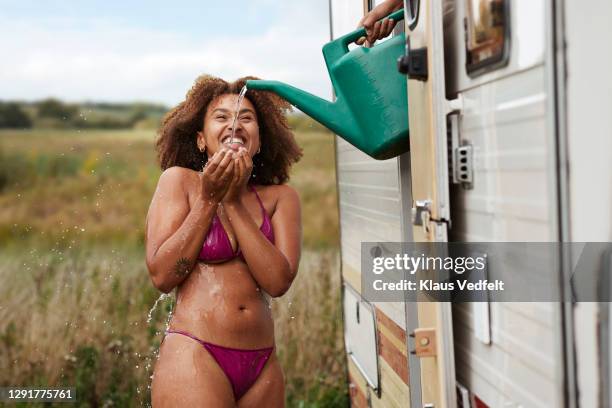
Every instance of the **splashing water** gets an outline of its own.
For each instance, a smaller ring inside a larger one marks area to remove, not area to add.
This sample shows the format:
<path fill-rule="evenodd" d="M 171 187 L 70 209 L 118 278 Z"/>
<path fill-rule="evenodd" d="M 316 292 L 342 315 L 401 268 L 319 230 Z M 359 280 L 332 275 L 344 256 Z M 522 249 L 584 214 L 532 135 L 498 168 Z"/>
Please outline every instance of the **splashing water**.
<path fill-rule="evenodd" d="M 152 319 L 152 315 L 156 308 L 159 302 L 170 296 L 170 294 L 167 294 L 163 293 L 156 301 L 153 306 L 148 313 L 147 324 L 151 324 L 150 323 Z"/>
<path fill-rule="evenodd" d="M 144 368 L 147 374 L 152 372 L 152 363 L 157 360 L 159 356 L 160 348 L 158 347 L 151 346 L 148 353 L 144 356 Z M 172 294 L 162 294 L 156 301 L 153 306 L 148 313 L 147 324 L 151 323 L 153 314 L 159 302 L 171 297 L 172 297 Z M 165 327 L 164 332 L 168 330 L 169 324 L 173 314 L 174 308 L 173 306 L 167 316 L 165 323 Z M 151 391 L 151 386 L 154 375 L 150 374 L 147 386 L 147 390 Z M 161 335 L 161 331 L 156 331 L 155 336 Z M 136 364 L 136 369 L 140 368 Z M 148 404 L 147 407 L 151 407 Z"/>
<path fill-rule="evenodd" d="M 173 314 L 174 308 L 175 307 L 172 307 L 168 314 L 167 319 L 166 317 L 165 327 L 164 331 L 167 331 L 169 327 L 169 324 Z"/>
<path fill-rule="evenodd" d="M 241 90 L 237 101 L 234 117 L 232 125 L 232 132 L 230 140 L 230 144 L 234 142 L 234 138 L 236 126 L 237 118 L 238 120 L 239 111 L 242 101 L 247 91 L 247 88 L 246 83 Z"/>

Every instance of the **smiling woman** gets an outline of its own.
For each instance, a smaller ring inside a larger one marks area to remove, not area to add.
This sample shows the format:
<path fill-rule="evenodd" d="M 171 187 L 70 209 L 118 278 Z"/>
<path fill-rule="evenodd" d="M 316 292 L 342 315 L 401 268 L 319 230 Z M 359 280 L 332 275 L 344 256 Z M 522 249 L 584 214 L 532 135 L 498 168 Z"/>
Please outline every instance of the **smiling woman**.
<path fill-rule="evenodd" d="M 290 165 L 300 159 L 301 153 L 283 115 L 290 105 L 274 95 L 264 92 L 248 91 L 236 119 L 234 115 L 239 91 L 250 77 L 231 83 L 204 75 L 198 79 L 184 100 L 164 118 L 156 145 L 162 173 L 148 212 L 146 226 L 146 262 L 152 282 L 161 291 L 167 293 L 177 287 L 176 307 L 155 366 L 151 398 L 153 406 L 194 406 L 239 407 L 284 406 L 284 382 L 281 368 L 275 354 L 274 328 L 268 296 L 279 297 L 288 290 L 296 276 L 301 250 L 301 230 L 300 205 L 297 193 L 284 183 L 288 179 Z"/>
<path fill-rule="evenodd" d="M 208 112 L 212 101 L 215 108 L 225 109 L 226 118 L 230 123 L 224 123 L 230 126 L 235 108 L 235 101 L 247 80 L 259 78 L 251 77 L 242 78 L 232 83 L 210 76 L 201 76 L 197 80 L 184 101 L 168 113 L 162 122 L 159 137 L 156 144 L 160 166 L 164 170 L 172 166 L 179 166 L 198 171 L 202 169 L 209 159 L 210 149 L 202 153 L 199 145 L 205 123 L 204 117 Z M 245 99 L 254 109 L 259 132 L 261 151 L 253 157 L 253 172 L 250 179 L 264 185 L 281 184 L 288 180 L 289 167 L 300 159 L 302 152 L 286 122 L 285 113 L 291 108 L 288 103 L 273 93 L 253 90 L 249 90 Z M 222 106 L 216 106 L 223 102 Z M 209 120 L 208 125 L 212 126 Z"/>

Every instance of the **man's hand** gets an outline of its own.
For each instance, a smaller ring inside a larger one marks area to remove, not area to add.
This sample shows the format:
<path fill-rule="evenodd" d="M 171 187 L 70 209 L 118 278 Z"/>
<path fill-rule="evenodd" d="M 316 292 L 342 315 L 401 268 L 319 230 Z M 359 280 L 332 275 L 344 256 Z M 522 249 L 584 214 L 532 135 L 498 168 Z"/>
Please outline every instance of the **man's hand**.
<path fill-rule="evenodd" d="M 372 46 L 376 40 L 387 37 L 391 33 L 397 22 L 391 19 L 379 20 L 387 16 L 393 12 L 403 7 L 403 0 L 386 0 L 386 1 L 378 5 L 363 17 L 359 22 L 358 27 L 364 27 L 366 30 L 367 37 L 362 37 L 355 41 L 356 44 L 361 45 L 365 44 L 366 48 Z"/>

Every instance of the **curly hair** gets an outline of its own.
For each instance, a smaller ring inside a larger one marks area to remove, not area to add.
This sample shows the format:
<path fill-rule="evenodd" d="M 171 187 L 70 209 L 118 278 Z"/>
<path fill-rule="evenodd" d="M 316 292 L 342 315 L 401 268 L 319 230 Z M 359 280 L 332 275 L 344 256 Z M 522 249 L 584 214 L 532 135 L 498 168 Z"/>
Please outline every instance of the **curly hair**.
<path fill-rule="evenodd" d="M 162 120 L 155 145 L 159 164 L 162 170 L 175 166 L 185 167 L 198 171 L 202 170 L 208 159 L 207 155 L 198 149 L 196 135 L 203 127 L 205 114 L 210 103 L 218 97 L 227 94 L 238 94 L 247 81 L 258 77 L 244 77 L 230 83 L 218 78 L 206 75 L 197 78 L 194 85 L 188 92 L 184 101 L 168 112 Z M 253 169 L 250 181 L 262 185 L 281 184 L 289 180 L 289 170 L 292 164 L 298 162 L 302 155 L 302 149 L 297 145 L 294 135 L 288 126 L 286 114 L 291 108 L 290 104 L 275 94 L 266 91 L 248 90 L 245 96 L 255 107 L 259 126 L 261 146 L 260 153 L 253 157 Z"/>

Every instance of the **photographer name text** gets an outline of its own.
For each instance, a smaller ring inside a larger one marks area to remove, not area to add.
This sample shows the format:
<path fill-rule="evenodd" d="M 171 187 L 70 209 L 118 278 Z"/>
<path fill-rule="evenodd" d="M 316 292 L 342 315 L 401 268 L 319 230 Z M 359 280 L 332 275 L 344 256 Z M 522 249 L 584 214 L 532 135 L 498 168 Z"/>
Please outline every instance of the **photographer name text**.
<path fill-rule="evenodd" d="M 427 279 L 418 281 L 402 280 L 398 282 L 387 282 L 380 280 L 373 280 L 373 289 L 379 291 L 453 291 L 457 289 L 463 291 L 463 290 L 472 291 L 504 291 L 504 282 L 500 280 L 489 281 L 484 279 L 473 282 L 466 280 L 460 280 L 453 282 L 438 282 L 431 279 Z"/>

